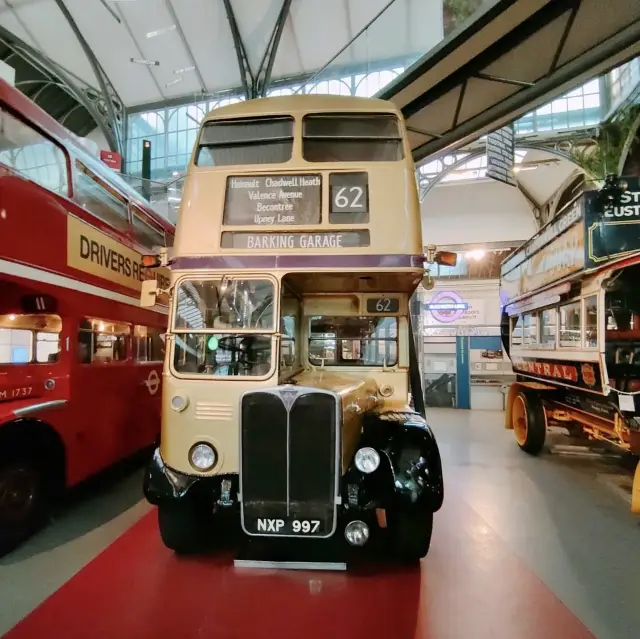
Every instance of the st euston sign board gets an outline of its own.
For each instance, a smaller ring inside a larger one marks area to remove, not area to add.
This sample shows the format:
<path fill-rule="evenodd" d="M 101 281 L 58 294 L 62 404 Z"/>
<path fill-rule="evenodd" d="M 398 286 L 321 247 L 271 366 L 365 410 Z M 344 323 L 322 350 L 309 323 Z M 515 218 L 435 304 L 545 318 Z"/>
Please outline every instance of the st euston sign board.
<path fill-rule="evenodd" d="M 501 265 L 501 294 L 510 302 L 582 270 L 595 268 L 635 252 L 640 252 L 640 177 L 625 178 L 628 189 L 611 205 L 604 199 L 601 192 L 595 190 L 586 192 L 506 260 Z"/>
<path fill-rule="evenodd" d="M 227 178 L 223 223 L 227 225 L 240 226 L 311 225 L 319 224 L 321 220 L 321 202 L 322 180 L 319 174 L 280 174 L 278 175 L 261 175 L 231 176 Z"/>
<path fill-rule="evenodd" d="M 618 202 L 612 205 L 605 205 L 596 191 L 585 193 L 585 222 L 588 236 L 587 241 L 587 268 L 596 267 L 610 260 L 622 257 L 632 252 L 640 250 L 640 178 L 626 178 L 628 189 L 620 197 Z"/>

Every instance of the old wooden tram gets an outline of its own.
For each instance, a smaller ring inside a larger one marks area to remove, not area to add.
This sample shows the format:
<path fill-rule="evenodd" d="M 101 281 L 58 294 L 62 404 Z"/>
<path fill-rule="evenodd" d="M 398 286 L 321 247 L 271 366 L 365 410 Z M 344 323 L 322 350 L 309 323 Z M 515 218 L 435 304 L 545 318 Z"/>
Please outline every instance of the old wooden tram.
<path fill-rule="evenodd" d="M 501 287 L 506 304 L 503 314 L 503 340 L 518 378 L 509 391 L 506 415 L 506 428 L 513 429 L 518 446 L 534 455 L 542 451 L 548 426 L 564 426 L 572 434 L 606 442 L 636 457 L 640 454 L 640 249 L 640 180 L 635 178 L 607 184 L 602 190 L 585 192 L 566 206 L 560 214 L 502 263 Z M 633 486 L 632 511 L 640 514 L 640 466 L 638 462 Z"/>

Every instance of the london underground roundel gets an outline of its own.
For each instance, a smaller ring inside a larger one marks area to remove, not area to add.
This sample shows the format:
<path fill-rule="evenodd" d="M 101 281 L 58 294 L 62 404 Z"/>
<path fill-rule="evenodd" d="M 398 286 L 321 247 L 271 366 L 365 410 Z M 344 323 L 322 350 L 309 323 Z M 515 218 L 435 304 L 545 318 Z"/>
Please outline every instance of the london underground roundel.
<path fill-rule="evenodd" d="M 438 322 L 447 323 L 451 323 L 461 318 L 464 312 L 469 309 L 469 304 L 463 301 L 462 297 L 453 291 L 442 291 L 437 293 L 431 298 L 430 302 L 425 304 L 425 308 L 431 312 L 433 316 Z"/>

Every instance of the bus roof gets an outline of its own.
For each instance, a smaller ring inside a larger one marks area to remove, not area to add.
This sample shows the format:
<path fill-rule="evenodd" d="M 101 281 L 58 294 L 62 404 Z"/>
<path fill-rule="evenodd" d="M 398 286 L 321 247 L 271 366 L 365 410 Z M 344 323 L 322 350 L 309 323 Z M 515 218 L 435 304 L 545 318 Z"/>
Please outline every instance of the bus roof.
<path fill-rule="evenodd" d="M 239 117 L 246 117 L 275 114 L 292 114 L 298 112 L 320 111 L 325 112 L 341 112 L 347 110 L 377 111 L 383 113 L 393 113 L 401 118 L 401 111 L 390 101 L 373 98 L 346 96 L 297 94 L 286 96 L 278 96 L 248 100 L 216 108 L 207 114 L 205 121 Z"/>
<path fill-rule="evenodd" d="M 56 141 L 95 172 L 98 176 L 117 190 L 121 191 L 133 203 L 140 207 L 156 222 L 166 230 L 172 231 L 175 225 L 152 209 L 149 202 L 144 199 L 140 194 L 119 175 L 89 153 L 81 143 L 79 137 L 67 129 L 19 90 L 0 79 L 0 104 L 4 103 L 30 123 L 35 124 L 38 128 Z"/>

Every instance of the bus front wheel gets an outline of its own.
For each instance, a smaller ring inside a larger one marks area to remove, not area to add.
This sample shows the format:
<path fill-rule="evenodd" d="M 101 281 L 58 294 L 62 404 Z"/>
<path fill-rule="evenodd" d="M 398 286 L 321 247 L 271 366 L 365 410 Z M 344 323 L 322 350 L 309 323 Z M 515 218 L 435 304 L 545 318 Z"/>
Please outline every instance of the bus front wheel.
<path fill-rule="evenodd" d="M 211 531 L 204 518 L 192 502 L 185 501 L 173 503 L 159 504 L 158 509 L 158 521 L 161 538 L 165 546 L 178 554 L 192 554 L 207 549 L 207 538 Z"/>
<path fill-rule="evenodd" d="M 401 561 L 413 562 L 418 561 L 427 555 L 431 541 L 433 526 L 433 513 L 429 511 L 407 511 L 399 510 L 393 513 L 389 513 L 388 530 L 390 537 L 390 548 L 392 556 Z"/>
<path fill-rule="evenodd" d="M 546 419 L 544 407 L 540 398 L 530 393 L 520 391 L 514 399 L 511 413 L 514 433 L 518 446 L 524 451 L 534 456 L 539 454 L 544 447 L 546 435 Z"/>
<path fill-rule="evenodd" d="M 43 478 L 40 468 L 36 462 L 27 458 L 0 458 L 0 557 L 14 549 L 40 529 L 46 518 L 46 514 Z"/>

